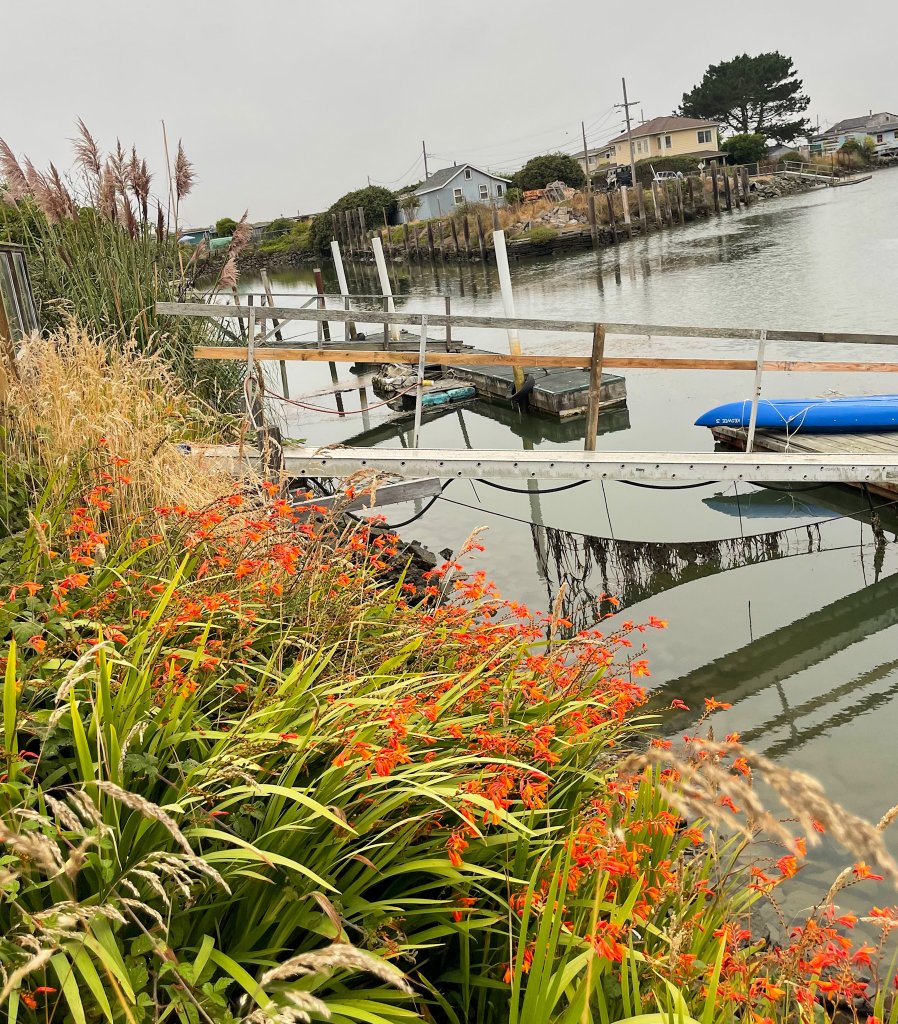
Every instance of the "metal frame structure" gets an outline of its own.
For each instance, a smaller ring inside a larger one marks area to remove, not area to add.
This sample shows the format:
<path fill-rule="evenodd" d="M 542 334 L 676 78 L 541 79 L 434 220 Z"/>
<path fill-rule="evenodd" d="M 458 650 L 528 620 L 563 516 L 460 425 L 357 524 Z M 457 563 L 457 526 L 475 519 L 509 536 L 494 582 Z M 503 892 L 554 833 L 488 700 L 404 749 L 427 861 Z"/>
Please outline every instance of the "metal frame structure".
<path fill-rule="evenodd" d="M 269 345 L 274 328 L 245 348 L 200 347 L 195 351 L 198 358 L 247 359 L 250 372 L 255 360 L 363 361 L 417 363 L 417 379 L 415 445 L 417 449 L 428 325 L 504 329 L 514 338 L 521 329 L 594 335 L 590 356 L 476 353 L 431 353 L 431 361 L 445 364 L 477 362 L 518 366 L 579 366 L 591 369 L 585 452 L 517 452 L 456 450 L 326 449 L 291 448 L 285 454 L 283 470 L 293 476 L 340 477 L 364 470 L 403 477 L 480 478 L 515 480 L 606 480 L 700 482 L 723 480 L 852 483 L 885 483 L 898 488 L 898 446 L 895 453 L 839 454 L 756 453 L 751 451 L 764 371 L 863 372 L 898 372 L 898 360 L 876 362 L 768 360 L 765 353 L 768 342 L 898 346 L 898 335 L 732 328 L 688 327 L 446 314 L 267 307 L 264 315 L 279 320 L 366 322 L 417 326 L 420 331 L 418 353 L 389 351 L 388 339 L 378 351 L 366 343 L 343 343 L 340 350 Z M 728 457 L 713 453 L 632 452 L 594 453 L 601 371 L 611 366 L 656 369 L 702 369 L 755 371 L 747 453 Z M 704 339 L 751 341 L 757 345 L 755 359 L 697 358 L 605 357 L 604 339 L 613 336 L 679 338 L 684 344 Z M 256 307 L 209 305 L 198 303 L 158 303 L 159 314 L 219 318 L 255 318 Z M 227 456 L 226 451 L 209 448 L 209 453 Z"/>

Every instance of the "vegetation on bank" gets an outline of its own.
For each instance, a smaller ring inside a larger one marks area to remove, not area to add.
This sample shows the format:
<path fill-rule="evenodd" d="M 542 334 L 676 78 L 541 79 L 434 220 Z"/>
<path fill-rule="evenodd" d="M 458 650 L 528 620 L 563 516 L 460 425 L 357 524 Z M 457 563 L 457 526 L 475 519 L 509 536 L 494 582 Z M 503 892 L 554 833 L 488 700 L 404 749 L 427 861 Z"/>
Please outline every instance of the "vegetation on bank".
<path fill-rule="evenodd" d="M 20 161 L 7 143 L 0 138 L 0 239 L 24 244 L 43 326 L 50 331 L 63 328 L 71 316 L 113 339 L 119 346 L 134 345 L 141 351 L 159 352 L 180 378 L 205 399 L 224 409 L 233 405 L 240 383 L 233 366 L 209 364 L 198 365 L 193 358 L 194 347 L 208 340 L 208 325 L 197 319 L 161 317 L 156 314 L 156 301 L 178 301 L 186 298 L 206 247 L 188 249 L 177 244 L 180 205 L 192 190 L 196 175 L 179 142 L 171 167 L 166 167 L 166 199 L 158 199 L 151 191 L 152 174 L 133 146 L 129 154 L 118 141 L 112 152 L 104 155 L 83 122 L 78 122 L 75 173 L 66 181 L 52 164 L 47 172 L 38 172 L 27 158 Z M 229 253 L 225 280 L 236 279 L 236 254 L 247 239 L 238 231 Z"/>
<path fill-rule="evenodd" d="M 827 802 L 811 779 L 771 766 L 728 737 L 722 745 L 692 738 L 681 752 L 646 732 L 644 631 L 665 626 L 610 617 L 574 637 L 563 620 L 502 599 L 484 572 L 469 564 L 481 548 L 474 536 L 418 590 L 405 579 L 396 539 L 388 530 L 327 514 L 300 516 L 275 486 L 248 479 L 234 483 L 177 444 L 217 429 L 158 357 L 72 327 L 23 348 L 3 413 L 4 534 L 0 547 L 3 682 L 0 888 L 0 1000 L 11 1020 L 102 1022 L 428 1021 L 443 1024 L 576 1024 L 650 1017 L 710 1023 L 802 1020 L 877 987 L 881 1018 L 890 975 L 880 961 L 898 910 L 874 910 L 869 918 L 882 944 L 850 941 L 856 919 L 834 907 L 839 889 L 862 878 L 898 872 L 874 829 Z M 755 912 L 800 870 L 805 844 L 824 829 L 859 857 L 810 915 L 767 942 Z M 753 773 L 783 797 L 790 830 L 760 807 Z"/>

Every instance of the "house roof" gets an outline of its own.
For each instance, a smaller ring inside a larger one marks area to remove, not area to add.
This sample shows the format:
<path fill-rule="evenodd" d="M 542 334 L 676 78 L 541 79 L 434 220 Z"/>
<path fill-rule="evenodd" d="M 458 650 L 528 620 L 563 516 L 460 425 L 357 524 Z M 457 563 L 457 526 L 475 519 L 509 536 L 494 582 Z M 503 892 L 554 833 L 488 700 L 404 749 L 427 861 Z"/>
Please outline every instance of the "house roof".
<path fill-rule="evenodd" d="M 451 181 L 466 168 L 470 168 L 494 180 L 510 184 L 510 179 L 507 179 L 469 164 L 465 163 L 436 171 L 418 188 L 414 190 L 416 195 L 420 195 L 440 189 Z"/>
<path fill-rule="evenodd" d="M 884 128 L 888 129 L 898 122 L 898 116 L 889 112 L 882 112 L 875 114 L 869 114 L 858 117 L 846 118 L 833 125 L 824 132 L 814 137 L 819 139 L 837 136 L 847 132 L 862 129 L 870 131 L 880 131 Z M 875 118 L 889 117 L 889 123 L 876 123 Z"/>
<path fill-rule="evenodd" d="M 708 120 L 674 116 L 667 116 L 654 118 L 610 140 L 603 149 L 629 138 L 638 138 L 658 134 L 664 134 L 684 130 L 692 130 L 707 127 L 717 128 L 719 122 Z"/>

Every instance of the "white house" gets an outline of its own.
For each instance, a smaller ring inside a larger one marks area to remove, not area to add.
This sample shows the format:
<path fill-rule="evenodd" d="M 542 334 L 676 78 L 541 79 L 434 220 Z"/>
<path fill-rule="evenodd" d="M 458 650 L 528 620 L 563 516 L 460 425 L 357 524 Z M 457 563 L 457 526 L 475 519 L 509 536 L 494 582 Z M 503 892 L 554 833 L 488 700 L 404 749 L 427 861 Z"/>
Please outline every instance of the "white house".
<path fill-rule="evenodd" d="M 426 219 L 448 216 L 455 207 L 476 203 L 504 205 L 506 191 L 510 184 L 510 180 L 480 169 L 470 164 L 461 164 L 440 170 L 431 175 L 415 192 L 420 204 L 413 218 Z"/>

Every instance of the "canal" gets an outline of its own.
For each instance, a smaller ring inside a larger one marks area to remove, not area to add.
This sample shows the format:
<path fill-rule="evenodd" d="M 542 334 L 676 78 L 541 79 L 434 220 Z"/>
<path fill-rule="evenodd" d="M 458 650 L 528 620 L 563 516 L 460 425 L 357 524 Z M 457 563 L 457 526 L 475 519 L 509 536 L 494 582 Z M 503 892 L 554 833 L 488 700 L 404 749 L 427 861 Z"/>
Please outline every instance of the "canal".
<path fill-rule="evenodd" d="M 591 483 L 559 493 L 512 493 L 457 480 L 420 518 L 399 532 L 436 550 L 459 547 L 474 528 L 488 527 L 477 561 L 508 596 L 545 611 L 564 587 L 564 610 L 577 626 L 593 625 L 605 591 L 623 598 L 621 617 L 639 622 L 652 615 L 669 620 L 669 630 L 650 634 L 651 685 L 660 700 L 682 699 L 690 706 L 668 725 L 674 736 L 689 731 L 707 695 L 733 705 L 713 718 L 715 736 L 735 731 L 759 751 L 820 778 L 832 798 L 873 821 L 898 799 L 892 749 L 898 729 L 898 518 L 892 507 L 877 508 L 886 539 L 873 535 L 870 506 L 884 500 L 833 488 L 778 490 L 720 484 L 685 490 L 651 490 L 617 482 Z M 778 200 L 594 253 L 515 264 L 512 273 L 518 316 L 665 324 L 898 332 L 898 168 L 858 185 Z M 749 398 L 752 380 L 746 372 L 626 371 L 628 409 L 602 416 L 599 449 L 711 451 L 710 434 L 692 423 L 701 412 L 720 401 Z M 422 446 L 549 450 L 582 447 L 582 424 L 532 417 L 509 406 L 477 402 L 424 422 Z M 442 311 L 448 293 L 453 312 L 502 313 L 494 267 L 426 265 L 390 267 L 398 309 Z M 317 444 L 349 441 L 390 447 L 410 443 L 411 424 L 384 410 L 341 418 L 333 414 L 333 398 L 309 398 L 328 413 L 286 407 L 282 413 L 290 435 Z M 780 374 L 766 377 L 765 397 L 889 392 L 896 389 L 893 375 Z M 824 839 L 791 890 L 794 908 L 812 903 L 844 863 L 844 856 Z M 291 395 L 309 394 L 330 384 L 326 365 L 289 363 Z M 588 338 L 527 334 L 521 340 L 530 351 L 588 351 Z M 609 353 L 683 355 L 683 342 L 634 340 L 609 344 Z M 271 274 L 274 290 L 286 298 L 315 289 L 310 270 Z M 502 332 L 458 330 L 465 342 L 500 351 L 508 345 Z M 369 267 L 348 267 L 353 292 L 377 292 L 376 278 Z M 754 354 L 736 342 L 710 342 L 689 354 Z M 868 881 L 846 895 L 860 906 L 885 901 Z M 390 519 L 400 523 L 421 511 L 421 504 L 391 508 Z M 324 264 L 328 292 L 338 290 L 331 268 Z M 780 345 L 767 356 L 796 354 L 796 347 Z M 346 395 L 346 410 L 359 410 L 357 395 Z M 290 337 L 308 329 L 294 323 Z M 261 290 L 250 278 L 240 287 Z M 344 364 L 340 381 L 353 380 Z"/>

